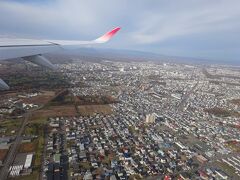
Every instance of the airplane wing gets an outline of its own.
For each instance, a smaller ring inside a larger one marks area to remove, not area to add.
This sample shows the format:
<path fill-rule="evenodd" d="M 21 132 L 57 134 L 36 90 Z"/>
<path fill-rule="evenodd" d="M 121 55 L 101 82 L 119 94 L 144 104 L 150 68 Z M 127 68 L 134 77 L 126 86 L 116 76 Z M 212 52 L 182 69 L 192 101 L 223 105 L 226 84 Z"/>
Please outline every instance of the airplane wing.
<path fill-rule="evenodd" d="M 29 61 L 38 65 L 44 66 L 51 69 L 55 69 L 55 66 L 43 56 L 42 55 L 42 54 L 56 51 L 66 48 L 71 47 L 77 47 L 85 45 L 91 45 L 96 44 L 105 43 L 111 39 L 120 29 L 120 27 L 117 27 L 98 38 L 94 40 L 90 41 L 86 41 L 64 40 L 44 40 L 26 39 L 4 38 L 0 38 L 0 61 L 3 60 L 17 58 L 22 58 L 25 60 Z M 0 79 L 0 89 L 7 89 L 9 88 L 5 82 L 4 84 L 4 81 Z"/>
<path fill-rule="evenodd" d="M 42 40 L 26 39 L 0 38 L 0 60 L 10 59 L 15 58 L 32 56 L 54 51 L 64 48 L 66 48 L 69 46 L 73 46 L 90 45 L 94 44 L 105 43 L 111 39 L 120 29 L 118 26 L 117 28 L 115 28 L 111 31 L 96 39 L 91 41 L 81 41 L 53 40 Z"/>

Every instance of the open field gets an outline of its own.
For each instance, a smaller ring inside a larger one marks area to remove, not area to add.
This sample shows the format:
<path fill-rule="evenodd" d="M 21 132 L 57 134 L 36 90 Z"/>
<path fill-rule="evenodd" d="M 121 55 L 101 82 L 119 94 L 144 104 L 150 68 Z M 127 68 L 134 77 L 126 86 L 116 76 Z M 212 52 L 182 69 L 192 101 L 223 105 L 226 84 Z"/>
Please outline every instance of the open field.
<path fill-rule="evenodd" d="M 44 124 L 47 122 L 47 118 L 42 118 L 44 119 L 34 119 L 28 122 L 29 123 L 25 126 L 24 135 L 29 136 L 34 135 L 38 136 L 43 135 L 43 131 L 42 129 L 44 128 Z"/>
<path fill-rule="evenodd" d="M 32 119 L 46 118 L 50 117 L 63 116 L 76 116 L 77 114 L 75 107 L 76 106 L 70 105 L 66 106 L 50 106 L 50 107 L 35 111 L 32 115 Z"/>
<path fill-rule="evenodd" d="M 6 155 L 7 155 L 8 151 L 8 149 L 0 149 L 0 160 L 3 161 L 4 160 Z"/>
<path fill-rule="evenodd" d="M 229 74 L 213 74 L 209 73 L 206 69 L 203 69 L 202 71 L 205 76 L 210 79 L 216 79 L 227 78 L 236 79 L 240 79 L 240 77 L 235 75 Z"/>
<path fill-rule="evenodd" d="M 39 171 L 36 170 L 34 171 L 29 175 L 25 176 L 19 176 L 12 178 L 7 178 L 10 180 L 38 180 L 39 178 Z"/>
<path fill-rule="evenodd" d="M 230 102 L 236 105 L 240 106 L 240 99 L 232 99 Z"/>
<path fill-rule="evenodd" d="M 40 92 L 42 93 L 37 96 L 29 98 L 23 98 L 22 102 L 23 101 L 25 103 L 31 104 L 29 103 L 35 104 L 42 105 L 46 104 L 54 97 L 55 93 L 54 91 L 42 91 Z"/>
<path fill-rule="evenodd" d="M 20 126 L 22 122 L 20 119 L 15 119 L 17 120 L 6 120 L 0 121 L 0 131 L 1 129 L 0 135 L 8 136 L 9 135 L 15 135 Z"/>
<path fill-rule="evenodd" d="M 44 140 L 43 136 L 40 136 L 36 141 L 36 146 L 37 144 L 36 148 L 34 162 L 34 167 L 39 168 L 40 168 L 41 164 L 42 150 L 43 152 L 44 144 Z"/>
<path fill-rule="evenodd" d="M 19 152 L 22 153 L 27 153 L 34 152 L 36 149 L 37 145 L 36 140 L 35 142 L 27 143 L 22 143 L 19 148 Z"/>
<path fill-rule="evenodd" d="M 226 109 L 222 108 L 214 107 L 215 108 L 210 108 L 203 110 L 206 112 L 210 114 L 212 114 L 218 117 L 229 117 L 233 116 L 236 117 L 240 117 L 240 113 L 234 111 L 230 111 Z"/>
<path fill-rule="evenodd" d="M 236 142 L 232 141 L 229 141 L 231 142 L 227 142 L 226 145 L 226 146 L 232 150 L 234 152 L 240 153 L 240 142 L 234 141 Z"/>
<path fill-rule="evenodd" d="M 233 179 L 232 178 L 234 179 L 240 177 L 236 175 L 234 168 L 228 165 L 227 163 L 216 161 L 217 162 L 213 162 L 214 167 L 219 168 L 223 170 L 225 171 L 223 172 L 225 172 L 231 177 L 233 177 L 229 179 Z"/>
<path fill-rule="evenodd" d="M 78 106 L 78 110 L 80 115 L 85 116 L 87 116 L 92 115 L 96 113 L 103 114 L 111 114 L 112 112 L 112 107 L 111 109 L 110 105 L 80 105 L 82 106 Z"/>

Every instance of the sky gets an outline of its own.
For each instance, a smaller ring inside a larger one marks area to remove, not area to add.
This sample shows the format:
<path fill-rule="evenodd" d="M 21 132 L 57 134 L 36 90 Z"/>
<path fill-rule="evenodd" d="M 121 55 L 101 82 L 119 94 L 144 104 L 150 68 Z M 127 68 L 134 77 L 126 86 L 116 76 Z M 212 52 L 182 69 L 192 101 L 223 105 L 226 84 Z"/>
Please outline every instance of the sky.
<path fill-rule="evenodd" d="M 119 25 L 122 29 L 113 40 L 108 43 L 100 46 L 103 48 L 126 49 L 144 51 L 167 55 L 191 57 L 223 61 L 240 61 L 240 0 L 0 0 L 0 36 L 46 39 L 89 40 L 93 39 Z"/>

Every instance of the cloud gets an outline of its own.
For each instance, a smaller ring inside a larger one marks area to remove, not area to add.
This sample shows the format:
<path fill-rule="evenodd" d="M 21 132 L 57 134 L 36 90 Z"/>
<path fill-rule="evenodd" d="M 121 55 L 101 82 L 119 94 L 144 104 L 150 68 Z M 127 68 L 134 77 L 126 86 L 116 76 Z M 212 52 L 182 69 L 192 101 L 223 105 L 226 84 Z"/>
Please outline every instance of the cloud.
<path fill-rule="evenodd" d="M 167 52 L 173 55 L 181 54 L 188 55 L 188 49 L 191 49 L 191 55 L 207 54 L 212 51 L 217 59 L 219 57 L 216 52 L 224 51 L 224 48 L 228 49 L 228 56 L 233 52 L 234 58 L 238 48 L 229 49 L 234 44 L 235 46 L 239 45 L 240 39 L 238 32 L 240 31 L 240 0 L 173 0 L 144 0 L 140 1 L 136 0 L 66 0 L 56 0 L 44 1 L 38 0 L 34 1 L 26 0 L 10 0 L 8 1 L 0 1 L 0 22 L 1 26 L 0 30 L 0 34 L 49 39 L 89 39 L 97 37 L 102 33 L 116 26 L 121 26 L 122 30 L 118 36 L 111 42 L 103 46 L 104 47 L 147 50 L 162 53 Z M 226 45 L 213 47 L 216 42 Z M 231 41 L 228 40 L 231 35 Z"/>
<path fill-rule="evenodd" d="M 100 1 L 94 1 L 94 3 L 90 3 L 90 1 L 76 0 L 71 0 L 67 1 L 63 0 L 59 0 L 44 4 L 39 3 L 35 4 L 29 3 L 23 3 L 12 1 L 0 1 L 0 12 L 5 15 L 0 17 L 1 31 L 10 32 L 16 32 L 33 34 L 42 36 L 43 35 L 54 34 L 67 37 L 70 34 L 78 35 L 82 34 L 83 36 L 89 35 L 93 33 L 98 33 L 101 29 L 112 28 L 113 17 L 115 18 L 119 15 L 113 16 L 114 12 L 113 9 L 115 9 L 117 4 L 115 4 L 109 0 L 105 0 L 106 5 Z"/>
<path fill-rule="evenodd" d="M 200 0 L 202 1 L 181 0 L 181 5 L 177 4 L 171 4 L 168 8 L 161 11 L 161 7 L 154 12 L 150 12 L 145 14 L 139 26 L 139 31 L 135 32 L 132 32 L 130 36 L 134 37 L 135 40 L 140 43 L 154 43 L 164 41 L 177 36 L 182 36 L 191 34 L 196 33 L 208 32 L 210 33 L 218 31 L 223 31 L 230 30 L 234 28 L 238 28 L 239 30 L 240 25 L 237 20 L 240 18 L 240 13 L 239 9 L 240 5 L 240 1 L 215 1 L 217 0 L 210 1 Z"/>

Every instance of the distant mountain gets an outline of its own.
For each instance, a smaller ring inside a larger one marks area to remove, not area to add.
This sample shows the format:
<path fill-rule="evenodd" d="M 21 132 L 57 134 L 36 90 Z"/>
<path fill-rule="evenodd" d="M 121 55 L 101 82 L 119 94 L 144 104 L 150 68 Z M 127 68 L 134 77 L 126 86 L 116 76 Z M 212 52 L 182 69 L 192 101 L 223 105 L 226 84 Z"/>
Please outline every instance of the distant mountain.
<path fill-rule="evenodd" d="M 59 55 L 68 56 L 74 59 L 76 58 L 83 59 L 88 58 L 88 60 L 93 60 L 100 61 L 104 59 L 115 61 L 153 61 L 166 59 L 168 57 L 152 53 L 138 51 L 126 50 L 105 49 L 85 48 L 80 48 L 82 49 L 64 51 L 60 52 Z"/>
<path fill-rule="evenodd" d="M 240 62 L 236 61 L 235 62 L 231 61 L 227 61 L 211 60 L 197 58 L 187 57 L 169 56 L 155 53 L 145 52 L 133 50 L 127 50 L 119 49 L 121 50 L 114 49 L 92 48 L 78 48 L 80 49 L 63 51 L 57 54 L 49 54 L 50 60 L 54 63 L 62 63 L 61 59 L 66 59 L 64 60 L 69 62 L 74 60 L 79 59 L 86 61 L 91 61 L 98 62 L 103 60 L 120 61 L 137 61 L 139 62 L 144 61 L 165 62 L 179 63 L 198 64 L 221 64 L 236 65 L 240 65 Z"/>

